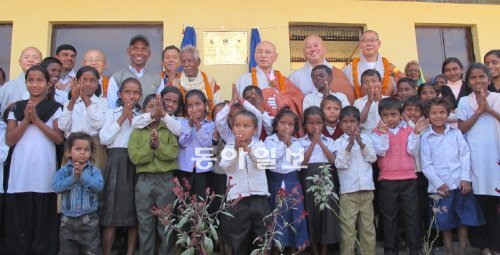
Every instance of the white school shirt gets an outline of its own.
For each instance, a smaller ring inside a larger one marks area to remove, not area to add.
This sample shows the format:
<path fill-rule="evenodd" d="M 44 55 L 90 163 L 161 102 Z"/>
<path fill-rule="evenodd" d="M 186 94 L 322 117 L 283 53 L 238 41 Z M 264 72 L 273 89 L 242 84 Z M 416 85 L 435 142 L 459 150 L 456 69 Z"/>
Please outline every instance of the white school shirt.
<path fill-rule="evenodd" d="M 379 114 L 378 111 L 378 106 L 380 101 L 376 102 L 374 100 L 372 104 L 371 104 L 369 112 L 366 121 L 360 125 L 361 133 L 366 134 L 364 135 L 370 136 L 372 131 L 377 125 L 381 119 Z M 366 104 L 368 100 L 368 96 L 366 94 L 365 96 L 354 101 L 353 107 L 354 105 L 361 113 Z M 388 96 L 382 96 L 382 99 L 386 98 Z"/>
<path fill-rule="evenodd" d="M 116 122 L 121 115 L 123 110 L 122 106 L 115 109 L 108 109 L 105 115 L 104 120 L 104 124 L 99 133 L 100 142 L 108 148 L 127 148 L 129 139 L 133 129 L 128 119 L 125 120 L 121 126 Z M 136 116 L 140 114 L 133 109 L 133 115 Z"/>
<path fill-rule="evenodd" d="M 108 84 L 108 88 L 106 98 L 107 96 L 108 104 L 110 109 L 114 109 L 117 108 L 116 103 L 118 99 L 118 94 L 120 84 L 117 84 L 112 75 L 109 79 Z M 129 69 L 136 77 L 134 77 L 138 79 L 140 78 L 144 75 L 146 71 L 146 67 L 142 68 L 139 72 L 134 68 L 130 65 L 129 66 L 128 65 Z"/>
<path fill-rule="evenodd" d="M 172 133 L 173 134 L 178 137 L 182 132 L 182 126 L 181 122 L 183 118 L 181 117 L 177 117 L 173 115 L 165 114 L 165 116 L 161 119 L 165 124 L 166 126 Z M 151 117 L 151 113 L 144 113 L 134 117 L 132 121 L 132 127 L 135 129 L 142 129 L 149 125 L 154 121 Z"/>
<path fill-rule="evenodd" d="M 320 107 L 321 103 L 323 99 L 323 93 L 321 93 L 316 90 L 315 91 L 305 97 L 303 101 L 303 111 L 312 106 L 316 106 Z M 350 103 L 346 96 L 343 93 L 339 92 L 334 92 L 330 91 L 330 94 L 338 98 L 341 102 L 341 108 L 345 107 L 350 105 Z"/>
<path fill-rule="evenodd" d="M 258 153 L 267 150 L 264 143 L 254 139 L 249 146 L 251 150 L 249 154 L 236 152 L 234 143 L 230 143 L 226 145 L 221 155 L 225 155 L 232 151 L 237 153 L 235 157 L 223 156 L 220 162 L 219 166 L 226 171 L 228 178 L 228 184 L 235 185 L 229 190 L 227 198 L 228 201 L 233 200 L 239 197 L 246 197 L 256 195 L 269 196 L 265 167 L 261 168 L 258 167 L 258 162 L 260 161 L 264 162 L 269 161 L 269 153 Z"/>
<path fill-rule="evenodd" d="M 492 115 L 483 112 L 472 127 L 466 132 L 464 137 L 470 147 L 471 163 L 471 178 L 473 185 L 474 194 L 495 196 L 499 197 L 500 193 L 496 192 L 495 188 L 500 188 L 500 167 L 497 162 L 500 162 L 500 150 L 498 122 Z M 456 112 L 458 119 L 465 121 L 471 118 L 475 113 L 468 101 L 470 96 L 460 98 Z M 495 111 L 500 112 L 497 106 Z M 500 94 L 493 92 L 489 92 L 497 94 L 500 98 Z M 489 104 L 492 108 L 495 106 Z"/>
<path fill-rule="evenodd" d="M 293 72 L 289 75 L 289 80 L 295 85 L 303 92 L 304 96 L 306 96 L 310 94 L 316 90 L 312 80 L 311 75 L 313 67 L 310 63 L 306 61 L 303 67 Z M 330 68 L 332 68 L 333 67 L 325 60 L 322 63 Z"/>
<path fill-rule="evenodd" d="M 373 146 L 378 156 L 385 157 L 388 150 L 389 150 L 390 144 L 389 134 L 381 134 L 379 135 L 374 132 L 373 131 L 370 137 L 372 141 Z M 420 135 L 416 135 L 413 131 L 408 138 L 406 151 L 411 155 L 414 156 L 419 152 L 420 139 Z M 407 128 L 408 124 L 404 121 L 400 121 L 400 123 L 394 128 L 390 128 L 387 130 L 393 134 L 393 135 L 397 135 L 401 127 L 402 128 Z"/>
<path fill-rule="evenodd" d="M 469 148 L 462 134 L 458 129 L 446 124 L 444 134 L 438 134 L 430 127 L 421 137 L 421 148 L 420 150 L 423 172 L 429 181 L 428 192 L 433 193 L 444 184 L 448 185 L 449 189 L 458 189 L 461 180 L 471 181 L 470 175 L 471 171 L 470 162 L 470 153 Z"/>
<path fill-rule="evenodd" d="M 281 141 L 279 139 L 276 133 L 267 137 L 264 143 L 266 147 L 270 153 L 270 158 L 274 161 L 275 159 L 274 165 L 271 165 L 269 169 L 272 172 L 283 174 L 289 173 L 302 170 L 300 167 L 303 160 L 304 149 L 298 141 L 298 139 L 292 137 L 290 146 L 288 146 Z"/>
<path fill-rule="evenodd" d="M 218 113 L 216 117 L 215 124 L 216 128 L 219 133 L 220 137 L 227 143 L 234 143 L 234 136 L 231 129 L 228 124 L 228 119 L 230 112 L 230 107 L 227 103 Z M 254 136 L 259 140 L 260 136 L 264 119 L 266 119 L 260 111 L 256 108 L 248 101 L 244 100 L 243 105 L 245 109 L 253 113 L 257 117 L 258 121 L 258 126 L 256 134 Z M 270 124 L 269 116 L 267 116 L 267 120 Z M 268 114 L 265 111 L 264 115 Z"/>
<path fill-rule="evenodd" d="M 76 77 L 76 72 L 73 70 L 71 70 L 65 77 L 61 77 L 59 81 L 60 83 L 64 85 L 68 85 L 71 81 L 72 78 Z M 70 91 L 71 87 L 72 86 L 66 86 L 65 89 L 60 91 L 68 93 Z M 55 89 L 58 90 L 60 89 Z"/>
<path fill-rule="evenodd" d="M 29 124 L 19 141 L 17 142 L 13 152 L 10 168 L 11 169 L 8 182 L 9 183 L 7 193 L 37 192 L 38 193 L 49 193 L 53 192 L 52 183 L 57 170 L 56 157 L 56 150 L 54 142 L 49 139 L 35 124 Z M 53 122 L 62 115 L 62 111 L 59 107 L 57 110 L 45 124 L 50 128 L 53 128 Z M 14 112 L 9 112 L 8 120 L 15 120 Z"/>
<path fill-rule="evenodd" d="M 8 81 L 4 85 L 0 87 L 0 106 L 1 114 L 3 114 L 6 108 L 11 104 L 23 99 L 24 94 L 27 90 L 25 79 L 25 74 L 21 73 L 16 79 Z"/>
<path fill-rule="evenodd" d="M 337 154 L 335 162 L 338 172 L 340 184 L 340 193 L 343 194 L 366 190 L 373 190 L 375 189 L 373 180 L 372 165 L 377 159 L 376 153 L 372 145 L 372 140 L 367 136 L 361 133 L 361 141 L 366 146 L 362 149 L 355 140 L 350 153 L 346 150 L 350 137 L 348 134 L 344 134 L 335 141 L 335 149 L 337 150 Z"/>
<path fill-rule="evenodd" d="M 269 87 L 269 78 L 272 82 L 275 78 L 274 72 L 275 72 L 274 68 L 271 69 L 269 77 L 265 74 L 259 66 L 256 66 L 256 75 L 258 86 L 260 89 L 264 89 Z M 241 96 L 243 92 L 243 91 L 247 86 L 252 85 L 253 85 L 252 74 L 251 72 L 242 75 L 238 81 L 237 80 L 236 86 Z"/>
<path fill-rule="evenodd" d="M 418 149 L 414 155 L 415 171 L 416 173 L 422 172 L 421 162 L 420 153 L 420 135 L 426 131 L 424 130 L 419 136 L 418 141 L 419 139 L 419 144 Z M 413 121 L 409 120 L 407 124 L 413 128 L 415 128 L 415 124 Z"/>
<path fill-rule="evenodd" d="M 9 150 L 9 146 L 6 145 L 5 138 L 6 130 L 7 126 L 6 123 L 0 120 L 0 183 L 1 187 L 0 189 L 0 193 L 4 193 L 3 182 L 3 171 L 4 169 L 3 164 L 7 158 Z"/>
<path fill-rule="evenodd" d="M 63 110 L 63 114 L 58 121 L 58 126 L 61 131 L 65 132 L 65 137 L 68 138 L 71 133 L 79 132 L 83 132 L 88 134 L 94 136 L 99 134 L 99 130 L 103 127 L 105 114 L 108 109 L 108 104 L 106 98 L 103 98 L 93 95 L 90 99 L 91 104 L 87 108 L 81 98 L 79 97 L 74 104 L 73 111 L 68 110 L 69 101 L 64 104 Z"/>
<path fill-rule="evenodd" d="M 323 152 L 319 144 L 316 144 L 314 148 L 308 163 L 327 163 L 329 162 L 327 157 L 326 156 Z M 335 155 L 335 151 L 334 140 L 321 134 L 321 140 L 328 149 L 330 151 L 334 153 Z M 304 149 L 304 153 L 305 153 L 311 144 L 311 140 L 309 138 L 307 134 L 305 136 L 299 139 L 298 140 L 298 141 Z"/>

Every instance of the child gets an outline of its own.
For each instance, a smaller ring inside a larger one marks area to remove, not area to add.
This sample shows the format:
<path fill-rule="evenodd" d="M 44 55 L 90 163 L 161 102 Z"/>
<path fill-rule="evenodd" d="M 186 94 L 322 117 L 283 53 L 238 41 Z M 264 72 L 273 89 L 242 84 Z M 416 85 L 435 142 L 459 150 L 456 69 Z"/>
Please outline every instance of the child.
<path fill-rule="evenodd" d="M 306 180 L 307 177 L 317 175 L 322 171 L 321 167 L 329 167 L 335 160 L 334 147 L 334 143 L 333 139 L 325 137 L 321 133 L 324 127 L 325 119 L 324 114 L 320 108 L 316 106 L 310 106 L 304 113 L 304 119 L 303 126 L 307 134 L 298 141 L 305 150 L 304 157 L 302 164 L 308 167 L 301 172 L 301 181 L 302 185 L 306 191 L 313 185 L 312 180 Z M 333 199 L 329 199 L 329 205 L 332 209 L 319 210 L 319 206 L 314 203 L 314 194 L 310 192 L 305 192 L 306 211 L 308 212 L 309 237 L 312 248 L 314 254 L 319 254 L 318 249 L 318 244 L 321 244 L 321 254 L 326 254 L 328 244 L 334 244 L 340 241 L 340 236 L 338 219 L 332 210 L 338 211 L 338 206 Z"/>
<path fill-rule="evenodd" d="M 420 85 L 417 90 L 417 94 L 420 99 L 421 100 L 425 102 L 431 101 L 432 100 L 438 96 L 438 92 L 435 85 L 434 85 L 430 83 L 425 83 L 421 85 Z"/>
<path fill-rule="evenodd" d="M 397 98 L 402 101 L 404 102 L 406 100 L 410 97 L 415 96 L 417 93 L 417 83 L 415 80 L 408 78 L 404 77 L 400 79 L 399 79 L 397 83 Z"/>
<path fill-rule="evenodd" d="M 137 234 L 137 223 L 135 205 L 135 167 L 130 160 L 127 149 L 130 136 L 133 130 L 131 126 L 131 122 L 134 116 L 138 115 L 140 108 L 138 103 L 142 95 L 142 88 L 140 82 L 134 78 L 127 78 L 122 83 L 118 91 L 119 98 L 117 101 L 118 108 L 108 110 L 105 115 L 103 128 L 99 131 L 100 142 L 107 147 L 108 152 L 105 169 L 103 173 L 104 179 L 104 187 L 99 198 L 99 212 L 100 224 L 104 226 L 103 235 L 103 249 L 104 255 L 110 255 L 115 235 L 116 227 L 128 227 L 128 241 L 127 254 L 132 255 L 135 249 Z"/>
<path fill-rule="evenodd" d="M 466 96 L 463 91 L 467 88 L 462 79 L 463 71 L 463 65 L 460 60 L 454 57 L 450 57 L 445 60 L 442 65 L 442 74 L 446 75 L 447 81 L 446 86 L 450 87 L 453 93 L 455 101 L 459 102 L 458 101 L 462 96 Z M 457 105 L 454 105 L 451 107 L 456 108 Z"/>
<path fill-rule="evenodd" d="M 428 207 L 429 203 L 427 191 L 428 182 L 425 176 L 422 171 L 421 164 L 420 155 L 419 151 L 412 156 L 414 156 L 415 170 L 417 177 L 417 182 L 418 204 L 420 215 L 421 222 L 421 226 L 427 226 L 429 208 Z M 404 102 L 403 107 L 403 119 L 410 127 L 415 128 L 416 124 L 423 115 L 424 110 L 423 103 L 418 97 L 414 96 L 409 98 Z"/>
<path fill-rule="evenodd" d="M 135 204 L 138 221 L 139 245 L 141 254 L 154 254 L 156 246 L 160 248 L 159 254 L 168 254 L 174 251 L 173 239 L 167 239 L 168 232 L 158 219 L 152 214 L 151 209 L 155 206 L 159 208 L 164 208 L 169 204 L 173 204 L 176 198 L 172 190 L 174 187 L 172 180 L 174 170 L 178 169 L 177 159 L 179 150 L 176 136 L 172 133 L 160 119 L 159 114 L 156 114 L 156 119 L 149 125 L 142 129 L 135 129 L 130 136 L 128 147 L 128 152 L 132 163 L 136 165 L 137 181 L 135 188 Z M 154 94 L 150 94 L 143 100 L 143 113 L 151 113 L 163 108 L 161 99 Z M 156 245 L 156 232 L 158 232 L 160 244 Z"/>
<path fill-rule="evenodd" d="M 299 180 L 299 172 L 301 169 L 301 162 L 297 162 L 302 159 L 304 150 L 299 142 L 293 136 L 299 129 L 299 121 L 298 116 L 291 111 L 285 108 L 278 113 L 273 120 L 273 134 L 265 139 L 265 147 L 274 149 L 276 154 L 271 153 L 271 158 L 275 159 L 275 166 L 271 167 L 267 175 L 269 191 L 271 195 L 270 199 L 271 209 L 274 210 L 277 206 L 276 197 L 281 189 L 285 189 L 288 194 L 293 194 L 291 190 L 296 189 L 297 193 L 293 195 L 295 199 L 301 199 L 303 192 Z M 281 230 L 282 234 L 277 236 L 283 247 L 291 247 L 293 253 L 296 248 L 309 244 L 307 226 L 307 220 L 301 218 L 304 208 L 304 204 L 301 200 L 301 203 L 284 205 L 283 209 L 287 211 L 278 218 L 278 229 L 285 225 L 284 224 L 294 222 L 291 226 Z"/>
<path fill-rule="evenodd" d="M 366 95 L 354 101 L 354 106 L 360 110 L 361 114 L 361 132 L 366 135 L 370 137 L 371 132 L 376 126 L 380 121 L 380 117 L 378 113 L 378 105 L 381 100 L 387 96 L 381 96 L 381 84 L 382 82 L 380 74 L 377 70 L 373 69 L 368 69 L 362 73 L 361 78 L 362 88 L 361 86 L 362 92 Z"/>
<path fill-rule="evenodd" d="M 103 189 L 103 177 L 99 168 L 92 164 L 90 161 L 94 145 L 91 136 L 82 132 L 71 133 L 66 142 L 69 160 L 66 165 L 57 171 L 56 175 L 53 181 L 53 188 L 56 193 L 62 194 L 62 214 L 60 230 L 59 254 L 72 254 L 79 251 L 84 254 L 101 254 L 99 227 L 99 220 L 97 212 L 98 204 L 98 193 Z"/>
<path fill-rule="evenodd" d="M 354 251 L 356 234 L 356 227 L 359 232 L 359 237 L 360 247 L 362 254 L 375 254 L 375 249 L 376 243 L 375 234 L 373 200 L 374 196 L 373 192 L 374 188 L 372 169 L 372 165 L 376 160 L 376 154 L 369 137 L 360 132 L 360 112 L 355 106 L 349 106 L 342 109 L 340 116 L 340 126 L 345 133 L 335 141 L 335 148 L 337 152 L 337 157 L 335 161 L 339 176 L 340 182 L 340 215 L 341 219 L 340 224 L 341 233 L 340 254 L 345 255 L 353 255 Z"/>
<path fill-rule="evenodd" d="M 232 123 L 234 116 L 237 112 L 245 109 L 253 113 L 258 119 L 259 128 L 255 135 L 258 140 L 261 140 L 267 136 L 268 125 L 272 128 L 272 124 L 263 124 L 266 123 L 271 123 L 269 117 L 266 112 L 262 113 L 255 105 L 262 105 L 258 103 L 259 93 L 260 89 L 252 85 L 245 87 L 243 94 L 247 96 L 247 99 L 242 99 L 234 85 L 232 88 L 232 95 L 231 102 L 227 103 L 217 114 L 215 121 L 218 133 L 223 140 L 227 143 L 234 143 L 234 136 L 231 129 Z M 265 114 L 268 118 L 264 117 Z"/>
<path fill-rule="evenodd" d="M 332 92 L 330 89 L 330 85 L 333 79 L 332 72 L 331 68 L 325 65 L 317 65 L 312 69 L 311 73 L 311 77 L 316 90 L 310 94 L 306 96 L 303 101 L 303 109 L 304 111 L 311 106 L 319 106 L 323 99 L 330 95 L 337 97 L 341 102 L 341 108 L 346 106 L 351 105 L 348 99 L 343 93 L 339 92 Z"/>
<path fill-rule="evenodd" d="M 342 129 L 339 126 L 339 118 L 340 112 L 342 108 L 342 103 L 335 95 L 329 95 L 321 101 L 320 107 L 323 111 L 325 116 L 325 126 L 322 131 L 322 135 L 330 138 L 334 140 L 338 139 L 343 133 Z"/>
<path fill-rule="evenodd" d="M 98 97 L 97 92 L 99 85 L 98 81 L 100 77 L 98 71 L 94 68 L 90 66 L 84 66 L 77 71 L 76 76 L 76 80 L 72 81 L 70 96 L 70 100 L 64 104 L 63 110 L 63 114 L 59 120 L 58 126 L 65 134 L 66 139 L 71 133 L 82 132 L 89 134 L 92 138 L 95 145 L 92 157 L 96 166 L 100 169 L 105 169 L 106 153 L 104 146 L 102 146 L 99 140 L 99 130 L 103 127 L 105 114 L 108 109 L 108 104 L 106 98 Z M 62 90 L 56 90 L 62 92 Z"/>
<path fill-rule="evenodd" d="M 417 121 L 414 129 L 402 120 L 403 105 L 398 99 L 392 98 L 385 98 L 380 101 L 379 108 L 379 113 L 382 120 L 372 134 L 372 139 L 374 148 L 378 157 L 378 165 L 380 169 L 378 180 L 379 182 L 379 191 L 378 195 L 384 235 L 384 246 L 385 254 L 398 254 L 397 222 L 399 209 L 403 210 L 406 235 L 406 244 L 409 249 L 409 254 L 419 254 L 421 248 L 420 237 L 420 227 L 418 205 L 417 184 L 417 177 L 415 173 L 414 155 L 418 152 L 420 134 L 428 125 L 423 118 Z"/>
<path fill-rule="evenodd" d="M 158 114 L 161 119 L 165 124 L 168 129 L 176 136 L 179 136 L 182 130 L 181 120 L 182 118 L 182 112 L 184 108 L 184 102 L 183 97 L 181 91 L 177 87 L 173 86 L 167 86 L 161 91 L 160 96 L 162 103 L 162 107 L 158 107 L 158 111 L 154 111 L 149 113 L 144 113 L 136 117 L 132 120 L 132 124 L 133 128 L 137 128 L 141 129 L 147 126 L 152 123 Z"/>
<path fill-rule="evenodd" d="M 227 177 L 226 173 L 224 169 L 220 167 L 220 163 L 222 156 L 221 154 L 226 144 L 226 142 L 221 136 L 218 131 L 217 126 L 214 130 L 212 137 L 212 159 L 216 159 L 214 163 L 214 169 L 210 177 L 210 182 L 214 193 L 222 197 L 215 197 L 211 205 L 213 209 L 209 209 L 212 211 L 220 208 L 222 204 L 222 198 L 226 193 L 226 189 Z M 225 101 L 217 104 L 213 107 L 211 119 L 216 120 L 218 114 L 226 105 Z M 221 255 L 225 255 L 226 254 L 224 241 L 222 237 L 222 230 L 219 226 L 218 233 L 218 244 Z"/>
<path fill-rule="evenodd" d="M 438 203 L 438 208 L 446 208 L 435 214 L 437 228 L 443 232 L 443 238 L 448 254 L 453 254 L 452 247 L 452 233 L 453 229 L 458 228 L 458 232 L 460 249 L 460 254 L 465 254 L 467 242 L 467 226 L 478 226 L 484 223 L 482 214 L 471 192 L 470 175 L 470 153 L 469 148 L 461 132 L 447 123 L 447 119 L 452 107 L 444 99 L 438 98 L 429 103 L 426 109 L 426 115 L 429 119 L 431 126 L 428 130 L 421 135 L 421 146 L 420 151 L 422 163 L 422 169 L 429 182 L 428 192 L 433 193 L 437 193 L 443 197 Z"/>
<path fill-rule="evenodd" d="M 62 68 L 62 64 L 57 58 L 51 57 L 47 57 L 42 60 L 43 61 L 39 64 L 44 67 L 48 70 L 50 79 L 49 82 L 48 99 L 59 103 L 63 105 L 68 101 L 68 93 L 62 90 L 56 89 L 56 84 L 58 83 L 61 76 Z M 29 99 L 29 93 L 27 90 L 23 95 L 23 99 Z"/>
<path fill-rule="evenodd" d="M 265 216 L 271 212 L 267 198 L 269 195 L 265 168 L 265 164 L 260 165 L 259 162 L 269 162 L 269 155 L 263 143 L 253 137 L 259 128 L 257 117 L 252 113 L 246 110 L 241 110 L 235 114 L 233 122 L 232 131 L 235 137 L 235 141 L 226 145 L 222 153 L 224 155 L 233 155 L 231 156 L 223 156 L 219 166 L 225 170 L 231 185 L 235 185 L 229 191 L 227 198 L 228 203 L 238 199 L 237 205 L 228 208 L 228 212 L 234 217 L 223 215 L 221 219 L 221 225 L 225 239 L 228 244 L 233 250 L 233 254 L 251 254 L 250 247 L 256 237 L 262 236 L 266 231 L 266 226 L 263 220 Z"/>
<path fill-rule="evenodd" d="M 6 254 L 54 254 L 57 247 L 57 197 L 53 192 L 52 183 L 56 170 L 56 157 L 55 144 L 63 143 L 63 136 L 58 127 L 58 118 L 62 115 L 61 104 L 47 99 L 50 78 L 47 69 L 39 65 L 32 65 L 25 74 L 26 86 L 30 94 L 29 99 L 16 102 L 8 116 L 8 123 L 6 135 L 6 145 L 14 146 L 10 166 L 10 173 L 8 181 L 8 188 L 5 195 L 5 216 L 4 229 L 8 235 L 4 235 Z"/>
<path fill-rule="evenodd" d="M 4 197 L 4 193 L 5 191 L 3 183 L 4 183 L 4 162 L 6 161 L 9 151 L 9 147 L 6 145 L 5 140 L 5 135 L 7 126 L 4 121 L 0 120 L 0 186 L 1 184 L 0 191 L 0 225 L 2 225 L 3 219 Z"/>
<path fill-rule="evenodd" d="M 259 137 L 261 141 L 264 141 L 266 137 L 272 133 L 272 125 L 270 115 L 271 111 L 265 108 L 263 101 L 264 99 L 261 88 L 252 85 L 245 87 L 242 94 L 244 100 L 249 102 L 256 110 L 255 110 L 250 107 L 244 107 L 249 110 L 257 116 L 259 120 L 259 124 L 261 123 L 262 128 L 259 133 L 260 135 Z M 236 99 L 241 105 L 243 102 L 237 91 L 236 87 L 234 85 L 233 90 L 233 95 L 232 99 Z M 275 107 L 273 112 L 277 112 Z M 257 109 L 259 113 L 255 112 Z M 260 114 L 263 117 L 259 117 Z M 231 101 L 235 102 L 234 100 Z M 268 104 L 265 105 L 268 106 Z"/>
<path fill-rule="evenodd" d="M 495 253 L 500 253 L 500 223 L 497 209 L 500 199 L 500 194 L 494 190 L 499 187 L 500 173 L 498 163 L 500 159 L 500 94 L 492 92 L 488 92 L 488 87 L 491 81 L 491 76 L 487 67 L 479 63 L 475 63 L 470 65 L 466 73 L 465 78 L 466 83 L 471 87 L 472 91 L 469 95 L 462 98 L 457 107 L 458 126 L 464 135 L 470 149 L 471 163 L 471 178 L 473 186 L 473 191 L 481 206 L 483 212 L 486 217 L 486 225 L 476 228 L 472 228 L 470 237 L 471 243 L 474 247 L 481 248 L 483 253 L 489 250 Z"/>
<path fill-rule="evenodd" d="M 195 194 L 202 197 L 206 196 L 205 191 L 209 184 L 209 173 L 214 169 L 208 157 L 202 157 L 202 154 L 210 153 L 206 150 L 212 146 L 212 136 L 215 128 L 215 124 L 207 119 L 208 99 L 202 91 L 194 89 L 187 92 L 185 98 L 187 113 L 187 118 L 181 120 L 182 130 L 178 138 L 179 148 L 179 171 L 176 172 L 176 177 L 180 180 L 187 179 L 191 185 L 190 193 Z"/>
<path fill-rule="evenodd" d="M 492 79 L 491 83 L 489 87 L 489 91 L 494 92 L 500 92 L 500 49 L 495 49 L 488 51 L 484 56 L 484 63 L 489 69 L 491 73 Z"/>

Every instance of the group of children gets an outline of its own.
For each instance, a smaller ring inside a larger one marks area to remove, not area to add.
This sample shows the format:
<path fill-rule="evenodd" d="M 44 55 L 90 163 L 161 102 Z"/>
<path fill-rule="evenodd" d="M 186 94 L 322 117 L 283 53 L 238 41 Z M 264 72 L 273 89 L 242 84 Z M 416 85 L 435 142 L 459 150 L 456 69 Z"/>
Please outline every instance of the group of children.
<path fill-rule="evenodd" d="M 402 212 L 407 246 L 410 254 L 418 254 L 422 248 L 422 234 L 428 224 L 424 215 L 435 216 L 438 230 L 443 232 L 445 246 L 451 255 L 452 230 L 458 228 L 461 255 L 465 253 L 467 242 L 467 226 L 480 226 L 493 217 L 480 206 L 472 191 L 490 207 L 498 180 L 489 177 L 489 173 L 497 171 L 500 148 L 500 99 L 497 93 L 487 91 L 492 76 L 483 64 L 472 64 L 464 77 L 471 91 L 459 100 L 455 112 L 456 123 L 449 123 L 454 102 L 446 97 L 445 89 L 428 84 L 417 86 L 411 79 L 399 79 L 396 97 L 381 96 L 381 75 L 373 68 L 362 73 L 361 80 L 363 96 L 350 105 L 345 96 L 333 94 L 327 89 L 332 77 L 331 70 L 322 64 L 312 70 L 312 80 L 318 91 L 307 100 L 302 119 L 289 109 L 283 108 L 272 119 L 262 108 L 262 90 L 251 84 L 240 94 L 233 85 L 231 102 L 217 104 L 211 110 L 206 96 L 201 90 L 191 90 L 184 95 L 176 87 L 168 86 L 158 95 L 143 95 L 140 81 L 131 77 L 120 84 L 116 109 L 109 109 L 105 98 L 100 97 L 99 74 L 92 66 L 79 68 L 67 97 L 58 101 L 51 82 L 56 79 L 50 71 L 55 61 L 47 60 L 26 70 L 27 99 L 14 103 L 6 117 L 7 125 L 0 122 L 0 138 L 0 157 L 11 164 L 5 191 L 3 217 L 5 247 L 7 254 L 50 254 L 59 247 L 59 254 L 111 254 L 117 227 L 128 227 L 128 254 L 133 254 L 138 234 L 141 254 L 171 254 L 176 250 L 172 239 L 167 240 L 164 228 L 150 209 L 172 204 L 176 198 L 172 191 L 174 177 L 187 180 L 192 194 L 205 197 L 208 188 L 224 195 L 228 181 L 232 185 L 227 194 L 227 201 L 240 200 L 227 210 L 233 217 L 221 215 L 220 231 L 224 241 L 235 254 L 248 254 L 255 245 L 253 241 L 266 232 L 265 216 L 278 206 L 276 196 L 283 190 L 299 199 L 296 209 L 284 212 L 277 225 L 292 223 L 293 227 L 284 228 L 277 237 L 284 246 L 292 250 L 310 245 L 313 254 L 326 254 L 330 244 L 340 243 L 340 254 L 354 254 L 355 246 L 364 254 L 375 254 L 374 194 L 380 213 L 379 225 L 383 226 L 385 254 L 398 254 L 398 211 Z M 314 184 L 308 177 L 320 174 L 324 166 L 330 168 L 339 200 L 328 200 L 329 209 L 320 210 L 312 193 L 307 191 Z M 497 249 L 487 231 L 479 230 L 475 243 L 482 248 Z M 438 203 L 441 213 L 429 214 L 428 193 L 437 193 L 442 197 Z M 62 145 L 66 137 L 63 165 L 57 172 L 56 145 Z M 56 194 L 61 194 L 61 218 L 58 226 Z"/>

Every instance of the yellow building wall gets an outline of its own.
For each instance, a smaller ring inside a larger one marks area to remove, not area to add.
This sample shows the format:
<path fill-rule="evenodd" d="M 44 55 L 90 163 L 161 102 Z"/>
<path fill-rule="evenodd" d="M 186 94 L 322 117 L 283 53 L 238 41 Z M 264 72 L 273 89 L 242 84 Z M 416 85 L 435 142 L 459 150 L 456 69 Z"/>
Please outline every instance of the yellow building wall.
<path fill-rule="evenodd" d="M 312 1 L 284 0 L 280 1 L 260 0 L 145 0 L 141 1 L 123 0 L 51 0 L 47 1 L 31 0 L 19 1 L 5 0 L 0 2 L 0 23 L 13 23 L 11 59 L 11 77 L 16 77 L 20 70 L 17 63 L 21 50 L 28 46 L 34 46 L 40 49 L 45 56 L 50 53 L 50 39 L 53 24 L 119 24 L 142 23 L 163 24 L 164 32 L 164 45 L 179 45 L 182 39 L 182 30 L 184 25 L 194 26 L 197 33 L 197 45 L 203 57 L 203 31 L 249 31 L 255 27 L 260 28 L 261 39 L 271 41 L 276 44 L 279 57 L 275 67 L 288 76 L 291 69 L 289 58 L 290 54 L 288 35 L 289 22 L 320 23 L 350 25 L 362 25 L 379 33 L 382 42 L 381 53 L 397 66 L 403 67 L 407 61 L 418 58 L 415 31 L 415 25 L 451 25 L 472 27 L 476 60 L 481 61 L 484 54 L 490 49 L 499 48 L 500 36 L 497 22 L 500 5 L 456 4 L 412 2 L 359 1 L 351 0 L 316 0 Z M 248 70 L 247 65 L 214 65 L 205 67 L 202 63 L 201 68 L 218 81 L 223 89 L 223 98 L 230 98 L 229 86 Z"/>

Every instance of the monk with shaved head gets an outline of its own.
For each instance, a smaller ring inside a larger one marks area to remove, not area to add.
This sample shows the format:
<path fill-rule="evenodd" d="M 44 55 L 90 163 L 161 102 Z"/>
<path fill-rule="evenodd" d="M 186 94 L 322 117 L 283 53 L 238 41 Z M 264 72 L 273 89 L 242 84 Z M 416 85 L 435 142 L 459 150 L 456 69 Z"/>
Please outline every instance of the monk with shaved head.
<path fill-rule="evenodd" d="M 331 92 L 338 92 L 343 94 L 351 104 L 354 100 L 354 93 L 353 89 L 344 73 L 339 69 L 328 63 L 325 58 L 326 50 L 323 40 L 318 35 L 310 35 L 304 40 L 303 53 L 306 60 L 303 67 L 290 74 L 289 79 L 303 92 L 305 96 L 314 93 L 316 97 L 321 97 L 322 91 L 317 91 L 316 87 L 315 87 L 311 77 L 312 69 L 316 66 L 321 65 L 325 65 L 332 70 L 332 80 L 329 86 Z"/>
<path fill-rule="evenodd" d="M 101 89 L 102 93 L 100 94 L 105 97 L 107 94 L 107 90 L 109 79 L 108 77 L 104 76 L 103 77 L 103 73 L 106 68 L 106 63 L 107 65 L 106 58 L 104 52 L 98 49 L 91 49 L 86 52 L 85 53 L 83 57 L 82 64 L 84 66 L 91 66 L 95 68 L 99 73 L 100 74 L 100 78 L 99 82 Z"/>
<path fill-rule="evenodd" d="M 20 57 L 18 62 L 22 70 L 22 72 L 15 80 L 11 80 L 3 85 L 0 89 L 0 106 L 1 114 L 3 114 L 6 108 L 11 104 L 15 102 L 23 99 L 23 95 L 27 90 L 25 80 L 25 72 L 32 66 L 36 64 L 40 64 L 42 59 L 42 55 L 41 51 L 34 47 L 27 47 L 21 52 Z"/>

